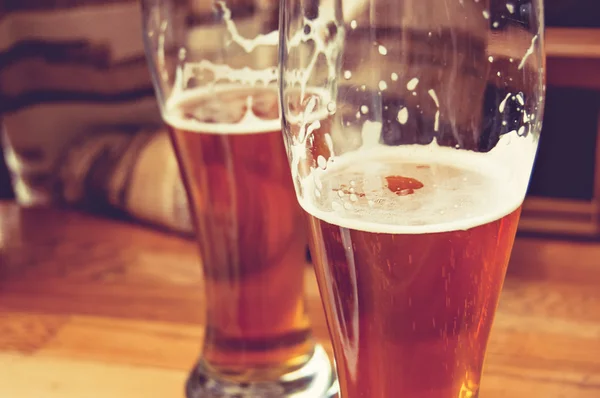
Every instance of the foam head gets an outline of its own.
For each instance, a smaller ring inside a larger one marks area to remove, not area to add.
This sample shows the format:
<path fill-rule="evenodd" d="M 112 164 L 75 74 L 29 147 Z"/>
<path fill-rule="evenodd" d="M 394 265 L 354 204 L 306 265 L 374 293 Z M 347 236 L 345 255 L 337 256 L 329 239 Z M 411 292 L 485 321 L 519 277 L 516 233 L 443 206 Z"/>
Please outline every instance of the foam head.
<path fill-rule="evenodd" d="M 394 147 L 380 147 L 345 154 L 328 163 L 325 169 L 317 168 L 302 181 L 300 204 L 308 213 L 331 224 L 353 229 L 379 233 L 397 233 L 410 234 L 431 233 L 469 229 L 501 218 L 517 209 L 522 203 L 526 187 L 491 156 L 470 151 L 463 151 L 432 145 L 410 145 Z"/>
<path fill-rule="evenodd" d="M 207 88 L 201 88 L 187 91 L 169 100 L 165 109 L 164 119 L 175 128 L 192 132 L 200 132 L 210 134 L 254 134 L 271 132 L 280 130 L 281 126 L 280 122 L 276 89 L 272 87 L 262 87 L 254 88 L 238 85 L 223 85 Z"/>

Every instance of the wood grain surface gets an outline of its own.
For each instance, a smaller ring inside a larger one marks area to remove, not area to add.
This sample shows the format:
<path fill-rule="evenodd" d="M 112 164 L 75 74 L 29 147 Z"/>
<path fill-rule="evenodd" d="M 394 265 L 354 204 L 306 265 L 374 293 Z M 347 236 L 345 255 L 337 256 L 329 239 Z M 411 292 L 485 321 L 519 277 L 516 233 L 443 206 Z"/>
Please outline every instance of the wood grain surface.
<path fill-rule="evenodd" d="M 183 397 L 183 384 L 187 373 L 199 352 L 202 333 L 201 277 L 194 243 L 181 238 L 134 225 L 95 218 L 73 212 L 39 209 L 21 209 L 9 203 L 0 203 L 0 398 L 124 398 Z M 517 241 L 489 346 L 480 397 L 600 398 L 600 244 L 537 240 L 529 238 Z M 328 349 L 327 332 L 312 272 L 307 266 L 307 293 L 315 333 Z"/>

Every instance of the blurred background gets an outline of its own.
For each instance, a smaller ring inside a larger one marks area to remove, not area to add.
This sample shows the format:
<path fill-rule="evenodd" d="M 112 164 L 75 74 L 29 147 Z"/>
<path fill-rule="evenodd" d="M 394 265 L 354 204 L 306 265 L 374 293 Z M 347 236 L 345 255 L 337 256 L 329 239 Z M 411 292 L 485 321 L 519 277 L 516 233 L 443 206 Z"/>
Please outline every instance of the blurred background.
<path fill-rule="evenodd" d="M 600 148 L 598 139 L 600 110 L 600 3 L 594 0 L 546 0 L 547 99 L 540 148 L 520 227 L 521 232 L 545 233 L 596 238 L 600 237 L 598 214 L 598 201 L 600 197 Z"/>
<path fill-rule="evenodd" d="M 600 141 L 598 137 L 600 129 L 600 4 L 597 0 L 546 0 L 547 101 L 541 143 L 537 161 L 521 221 L 520 232 L 528 234 L 543 234 L 594 239 L 600 238 Z M 126 91 L 123 87 L 115 87 L 113 92 L 98 95 L 90 94 L 86 101 L 105 104 L 112 101 L 153 102 L 153 92 L 145 70 L 145 60 L 141 54 L 114 62 L 101 42 L 63 42 L 35 40 L 0 47 L 0 93 L 7 92 L 3 87 L 10 86 L 15 66 L 20 64 L 34 72 L 34 62 L 59 64 L 63 62 L 77 63 L 81 71 L 107 68 L 108 64 L 118 72 L 126 70 L 145 77 Z M 24 88 L 18 98 L 0 97 L 0 115 L 20 100 L 41 103 L 54 101 L 53 97 L 66 97 L 69 93 L 53 90 L 27 92 Z M 42 10 L 48 2 L 31 0 L 0 0 L 0 16 L 33 8 Z M 6 166 L 4 147 L 4 156 L 0 158 L 0 199 L 14 198 L 15 177 L 11 186 L 11 173 Z M 153 219 L 144 215 L 157 212 L 146 204 L 139 218 L 178 229 L 176 224 L 182 220 L 170 214 Z M 100 0 L 53 0 L 53 9 L 76 7 L 82 3 L 91 4 Z M 526 0 L 517 0 L 514 7 L 524 20 L 531 7 Z M 129 3 L 132 7 L 138 2 L 129 0 L 110 0 L 109 3 Z M 493 10 L 495 0 L 491 0 L 490 5 Z M 168 186 L 168 190 L 180 190 Z M 125 215 L 117 212 L 116 217 Z M 188 225 L 182 229 L 189 231 Z M 120 207 L 128 208 L 126 203 Z"/>

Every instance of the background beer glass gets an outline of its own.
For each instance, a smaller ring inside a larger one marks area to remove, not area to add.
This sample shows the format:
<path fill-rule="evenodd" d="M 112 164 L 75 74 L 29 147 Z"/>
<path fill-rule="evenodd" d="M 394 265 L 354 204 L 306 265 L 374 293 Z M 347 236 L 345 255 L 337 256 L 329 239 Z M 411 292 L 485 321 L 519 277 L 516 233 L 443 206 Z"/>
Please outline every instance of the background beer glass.
<path fill-rule="evenodd" d="M 163 0 L 143 0 L 143 7 L 146 50 L 163 118 L 169 128 L 195 220 L 205 279 L 206 307 L 206 330 L 202 357 L 190 376 L 186 387 L 188 397 L 307 397 L 324 397 L 335 379 L 327 355 L 312 339 L 303 301 L 303 277 L 305 270 L 305 233 L 301 220 L 302 214 L 295 198 L 282 138 L 277 96 L 277 3 L 245 1 L 212 2 Z"/>
<path fill-rule="evenodd" d="M 309 218 L 312 253 L 334 347 L 342 397 L 386 398 L 393 397 L 448 398 L 477 397 L 486 346 L 537 148 L 543 108 L 544 80 L 542 1 L 434 0 L 282 0 L 280 31 L 281 96 L 285 139 L 298 200 Z"/>

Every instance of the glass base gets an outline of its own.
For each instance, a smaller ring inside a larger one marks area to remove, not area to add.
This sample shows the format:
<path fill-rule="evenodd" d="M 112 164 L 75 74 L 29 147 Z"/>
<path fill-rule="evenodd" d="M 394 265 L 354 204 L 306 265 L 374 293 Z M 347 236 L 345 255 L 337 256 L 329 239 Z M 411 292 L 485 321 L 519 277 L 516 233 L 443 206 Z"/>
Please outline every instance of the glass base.
<path fill-rule="evenodd" d="M 339 389 L 336 374 L 325 351 L 321 346 L 317 345 L 311 358 L 303 367 L 284 375 L 277 380 L 266 382 L 247 382 L 239 383 L 213 377 L 207 370 L 201 360 L 192 371 L 186 383 L 186 398 L 285 398 L 289 397 L 298 398 L 337 398 Z"/>

